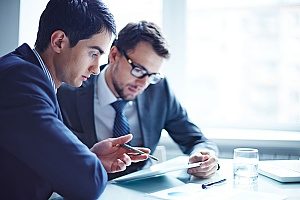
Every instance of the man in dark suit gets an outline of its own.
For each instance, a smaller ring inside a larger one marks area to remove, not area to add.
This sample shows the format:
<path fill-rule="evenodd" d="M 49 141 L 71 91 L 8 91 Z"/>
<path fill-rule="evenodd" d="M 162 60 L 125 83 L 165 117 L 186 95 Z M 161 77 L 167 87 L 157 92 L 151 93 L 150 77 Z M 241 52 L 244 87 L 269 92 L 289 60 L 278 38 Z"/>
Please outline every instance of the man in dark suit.
<path fill-rule="evenodd" d="M 31 49 L 27 44 L 23 44 L 14 51 L 0 58 L 0 156 L 1 160 L 0 169 L 0 199 L 47 199 L 51 196 L 52 192 L 56 192 L 67 199 L 97 199 L 105 188 L 107 181 L 107 172 L 117 172 L 125 169 L 129 164 L 148 158 L 145 154 L 135 155 L 119 145 L 131 141 L 132 134 L 117 138 L 104 140 L 94 144 L 89 150 L 63 123 L 56 95 L 56 89 L 64 82 L 77 87 L 90 76 L 99 73 L 99 64 L 100 56 L 108 49 L 111 38 L 115 31 L 115 22 L 110 12 L 102 2 L 97 0 L 84 0 L 80 1 L 68 0 L 50 0 L 41 16 L 35 48 Z M 139 148 L 149 154 L 149 149 Z"/>
<path fill-rule="evenodd" d="M 196 176 L 205 178 L 210 176 L 218 169 L 217 156 L 218 150 L 215 144 L 210 141 L 205 137 L 197 126 L 190 121 L 185 110 L 181 105 L 172 92 L 166 79 L 164 79 L 160 72 L 163 61 L 169 57 L 169 52 L 166 46 L 166 42 L 157 26 L 150 22 L 143 21 L 136 23 L 130 23 L 120 31 L 110 50 L 109 57 L 109 62 L 101 72 L 99 76 L 92 77 L 79 88 L 74 88 L 64 85 L 58 90 L 58 99 L 62 110 L 64 121 L 69 128 L 77 135 L 79 139 L 89 147 L 99 141 L 113 136 L 113 130 L 115 115 L 115 111 L 110 104 L 118 99 L 129 100 L 125 108 L 125 114 L 128 119 L 131 132 L 134 136 L 131 144 L 138 146 L 144 146 L 149 148 L 154 151 L 159 141 L 161 132 L 164 128 L 185 154 L 190 154 L 190 163 L 205 161 L 200 167 L 189 169 L 188 173 Z M 144 162 L 134 164 L 127 169 L 124 173 L 119 173 L 111 175 L 112 178 L 140 169 L 146 164 Z"/>

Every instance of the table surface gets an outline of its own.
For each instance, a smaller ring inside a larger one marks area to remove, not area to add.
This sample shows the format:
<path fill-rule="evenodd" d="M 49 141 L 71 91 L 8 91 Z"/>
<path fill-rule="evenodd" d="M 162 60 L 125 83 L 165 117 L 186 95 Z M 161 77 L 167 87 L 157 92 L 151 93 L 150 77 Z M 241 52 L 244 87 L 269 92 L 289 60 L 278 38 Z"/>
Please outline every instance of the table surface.
<path fill-rule="evenodd" d="M 164 175 L 146 179 L 127 182 L 117 184 L 112 182 L 109 182 L 104 192 L 98 200 L 109 200 L 113 199 L 132 200 L 136 199 L 143 200 L 158 199 L 147 194 L 179 186 L 183 186 L 188 183 L 194 183 L 198 184 L 201 188 L 201 184 L 216 181 L 225 178 L 228 180 L 225 183 L 214 187 L 224 188 L 224 192 L 229 189 L 235 190 L 240 189 L 247 191 L 251 191 L 276 194 L 281 195 L 288 197 L 286 200 L 300 200 L 300 183 L 281 183 L 270 178 L 259 175 L 259 177 L 256 185 L 250 187 L 236 188 L 241 186 L 234 185 L 232 174 L 232 159 L 219 159 L 219 161 L 221 168 L 215 175 L 208 179 L 198 179 L 194 177 L 190 179 L 185 172 L 186 170 L 171 172 Z M 244 197 L 239 198 L 244 200 Z M 222 197 L 222 194 L 219 195 Z"/>

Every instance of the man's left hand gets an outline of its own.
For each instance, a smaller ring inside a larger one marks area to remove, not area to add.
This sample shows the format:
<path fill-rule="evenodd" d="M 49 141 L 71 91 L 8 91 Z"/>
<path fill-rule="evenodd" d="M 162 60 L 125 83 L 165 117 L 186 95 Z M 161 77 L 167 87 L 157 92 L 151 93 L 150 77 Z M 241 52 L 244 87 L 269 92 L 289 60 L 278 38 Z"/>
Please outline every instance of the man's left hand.
<path fill-rule="evenodd" d="M 215 154 L 209 152 L 201 151 L 201 152 L 191 155 L 189 159 L 189 163 L 193 163 L 202 162 L 202 164 L 198 167 L 191 168 L 187 170 L 188 173 L 197 177 L 202 178 L 208 178 L 212 176 L 218 169 L 218 160 Z"/>

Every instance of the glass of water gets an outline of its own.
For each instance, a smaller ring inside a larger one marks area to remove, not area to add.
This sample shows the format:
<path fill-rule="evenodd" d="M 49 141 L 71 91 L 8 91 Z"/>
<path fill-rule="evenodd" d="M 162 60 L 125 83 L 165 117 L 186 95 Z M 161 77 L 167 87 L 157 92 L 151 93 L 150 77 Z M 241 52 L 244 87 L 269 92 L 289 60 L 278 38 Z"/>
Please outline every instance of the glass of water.
<path fill-rule="evenodd" d="M 234 148 L 233 165 L 233 170 L 234 182 L 237 184 L 252 184 L 257 182 L 258 176 L 258 170 L 259 154 L 257 149 L 251 148 L 236 148 L 235 150 Z"/>

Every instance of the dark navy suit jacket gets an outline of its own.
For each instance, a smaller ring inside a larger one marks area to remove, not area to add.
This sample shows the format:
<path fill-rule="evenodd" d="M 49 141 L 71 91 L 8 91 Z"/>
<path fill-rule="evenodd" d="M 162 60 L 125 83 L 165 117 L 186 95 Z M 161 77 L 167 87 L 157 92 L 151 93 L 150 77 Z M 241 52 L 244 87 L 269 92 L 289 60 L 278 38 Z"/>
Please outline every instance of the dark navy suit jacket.
<path fill-rule="evenodd" d="M 48 199 L 53 191 L 68 199 L 96 199 L 104 190 L 107 180 L 107 174 L 103 166 L 97 157 L 63 124 L 54 89 L 50 81 L 43 71 L 38 61 L 30 47 L 25 43 L 14 51 L 0 58 L 0 174 L 0 199 Z"/>
<path fill-rule="evenodd" d="M 174 141 L 178 144 L 180 148 L 185 154 L 189 154 L 196 146 L 205 147 L 214 150 L 217 152 L 218 150 L 214 143 L 208 141 L 197 126 L 191 122 L 187 115 L 186 111 L 181 105 L 171 90 L 166 79 L 164 79 L 159 83 L 154 85 L 150 85 L 145 91 L 136 98 L 137 108 L 140 127 L 144 146 L 150 148 L 153 153 L 160 139 L 162 130 L 165 129 Z M 59 103 L 60 104 L 64 120 L 67 126 L 77 135 L 79 139 L 89 147 L 98 141 L 97 140 L 95 129 L 94 112 L 94 85 L 98 76 L 93 76 L 79 88 L 75 88 L 65 85 L 60 87 L 57 94 Z M 142 167 L 145 163 L 140 163 L 132 164 L 125 172 L 115 174 L 111 177 L 114 177 L 134 171 Z M 101 66 L 102 70 L 105 66 Z"/>

